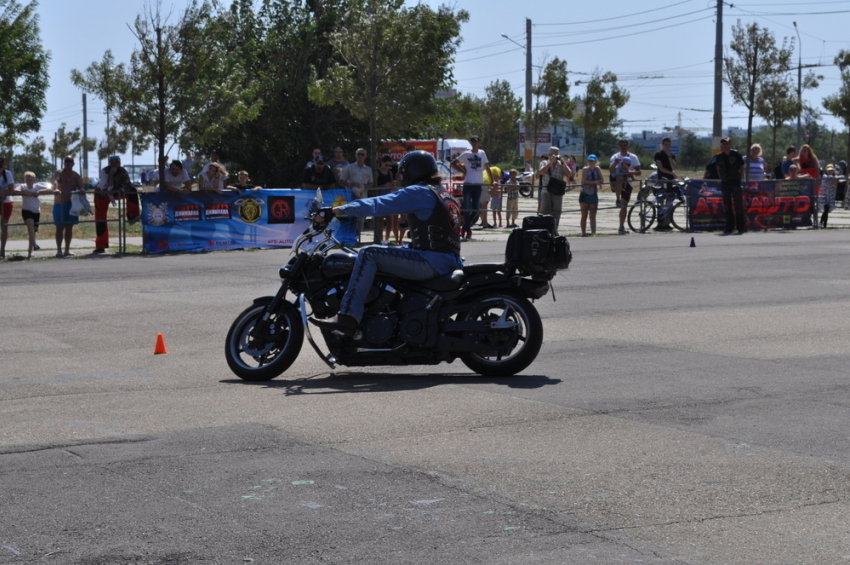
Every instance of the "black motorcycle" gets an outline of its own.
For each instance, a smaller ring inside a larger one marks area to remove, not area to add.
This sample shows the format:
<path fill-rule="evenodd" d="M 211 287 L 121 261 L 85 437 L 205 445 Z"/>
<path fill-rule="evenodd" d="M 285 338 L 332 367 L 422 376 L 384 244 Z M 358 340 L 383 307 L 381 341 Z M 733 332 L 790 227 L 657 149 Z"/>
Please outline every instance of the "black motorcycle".
<path fill-rule="evenodd" d="M 471 264 L 449 275 L 426 281 L 410 281 L 378 272 L 368 297 L 359 330 L 351 338 L 339 332 L 308 325 L 308 316 L 325 319 L 336 315 L 356 259 L 356 251 L 340 243 L 333 235 L 339 225 L 337 218 L 328 224 L 316 221 L 294 242 L 292 259 L 279 270 L 282 285 L 275 296 L 260 297 L 235 320 L 227 334 L 225 352 L 228 365 L 237 376 L 248 381 L 266 381 L 283 374 L 297 359 L 305 336 L 319 355 L 329 366 L 431 365 L 460 359 L 467 367 L 484 376 L 511 376 L 527 368 L 537 356 L 544 338 L 541 318 L 530 301 L 545 296 L 558 269 L 566 269 L 572 257 L 566 237 L 554 237 L 554 220 L 548 216 L 526 218 L 522 228 L 515 228 L 507 242 L 505 263 Z M 330 353 L 323 353 L 311 333 L 320 330 Z"/>

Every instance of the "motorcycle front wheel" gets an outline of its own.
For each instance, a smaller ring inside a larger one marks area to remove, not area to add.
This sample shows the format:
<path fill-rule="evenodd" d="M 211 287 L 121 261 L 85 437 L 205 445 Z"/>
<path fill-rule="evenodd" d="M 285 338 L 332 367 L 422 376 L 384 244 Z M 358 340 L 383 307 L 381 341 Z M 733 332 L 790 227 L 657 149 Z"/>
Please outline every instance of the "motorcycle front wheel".
<path fill-rule="evenodd" d="M 519 189 L 520 194 L 524 197 L 530 197 L 532 193 L 533 189 L 533 186 L 529 184 L 520 184 Z"/>
<path fill-rule="evenodd" d="M 270 380 L 282 374 L 295 362 L 303 343 L 304 331 L 298 311 L 291 303 L 284 302 L 280 311 L 272 314 L 268 321 L 269 325 L 265 331 L 254 331 L 266 309 L 266 305 L 254 304 L 239 315 L 232 325 L 226 337 L 225 354 L 229 368 L 241 379 L 249 381 L 265 381 Z"/>
<path fill-rule="evenodd" d="M 491 327 L 484 331 L 471 332 L 471 336 L 481 343 L 488 344 L 488 349 L 483 352 L 464 353 L 460 358 L 467 367 L 483 376 L 500 377 L 513 376 L 526 368 L 533 362 L 540 350 L 543 339 L 543 327 L 539 314 L 531 303 L 525 298 L 520 298 L 504 293 L 495 292 L 486 295 L 476 300 L 476 304 L 464 319 L 488 322 Z"/>

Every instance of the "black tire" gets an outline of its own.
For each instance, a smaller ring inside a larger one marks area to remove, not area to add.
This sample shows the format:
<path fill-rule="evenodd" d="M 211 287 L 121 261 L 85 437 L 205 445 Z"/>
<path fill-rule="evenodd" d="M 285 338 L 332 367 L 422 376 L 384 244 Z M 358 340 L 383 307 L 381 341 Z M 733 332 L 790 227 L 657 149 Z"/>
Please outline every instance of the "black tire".
<path fill-rule="evenodd" d="M 655 221 L 656 217 L 656 209 L 653 202 L 643 201 L 639 201 L 630 206 L 627 218 L 629 227 L 633 231 L 640 233 L 644 233 L 649 230 Z"/>
<path fill-rule="evenodd" d="M 490 377 L 507 377 L 515 375 L 526 368 L 534 361 L 540 350 L 543 339 L 543 331 L 542 322 L 536 309 L 527 299 L 516 297 L 506 293 L 494 292 L 480 297 L 476 297 L 476 305 L 464 319 L 469 320 L 485 320 L 497 321 L 504 311 L 506 322 L 515 324 L 515 328 L 480 332 L 475 337 L 480 341 L 493 343 L 493 350 L 485 354 L 479 353 L 464 353 L 459 357 L 466 366 L 480 375 Z"/>
<path fill-rule="evenodd" d="M 298 310 L 291 303 L 285 302 L 281 310 L 269 319 L 276 326 L 274 338 L 268 339 L 260 339 L 249 336 L 252 330 L 265 311 L 266 304 L 254 304 L 239 315 L 232 325 L 227 335 L 225 347 L 225 355 L 230 369 L 240 378 L 247 381 L 265 381 L 273 379 L 286 371 L 295 361 L 303 345 L 304 330 Z"/>
<path fill-rule="evenodd" d="M 673 206 L 671 220 L 672 226 L 681 231 L 686 231 L 687 225 L 687 208 L 684 202 L 678 201 Z"/>
<path fill-rule="evenodd" d="M 532 193 L 533 189 L 533 186 L 528 184 L 520 184 L 519 187 L 519 193 L 524 197 L 530 197 Z"/>

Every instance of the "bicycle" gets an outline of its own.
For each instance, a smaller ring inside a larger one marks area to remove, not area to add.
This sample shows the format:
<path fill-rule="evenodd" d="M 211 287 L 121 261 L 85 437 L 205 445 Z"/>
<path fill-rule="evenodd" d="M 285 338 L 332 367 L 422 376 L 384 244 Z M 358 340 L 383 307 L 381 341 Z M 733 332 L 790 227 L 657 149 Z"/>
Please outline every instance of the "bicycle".
<path fill-rule="evenodd" d="M 627 219 L 630 229 L 635 232 L 644 233 L 652 227 L 658 217 L 663 217 L 669 210 L 672 205 L 671 223 L 674 228 L 680 231 L 686 231 L 687 225 L 687 206 L 685 189 L 689 179 L 662 181 L 656 178 L 649 178 L 641 189 L 636 202 L 629 207 Z M 676 184 L 676 192 L 667 192 L 664 182 Z"/>

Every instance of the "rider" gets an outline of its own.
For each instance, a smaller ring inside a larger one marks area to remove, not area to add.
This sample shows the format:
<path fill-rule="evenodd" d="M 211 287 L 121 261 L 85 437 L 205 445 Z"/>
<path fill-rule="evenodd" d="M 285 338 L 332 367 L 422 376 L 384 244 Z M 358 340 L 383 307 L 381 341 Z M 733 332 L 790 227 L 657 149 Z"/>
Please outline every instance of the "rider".
<path fill-rule="evenodd" d="M 449 274 L 463 266 L 460 251 L 463 221 L 459 205 L 452 196 L 440 183 L 436 161 L 429 152 L 415 151 L 403 156 L 398 168 L 402 189 L 389 194 L 357 200 L 335 208 L 322 208 L 317 216 L 318 221 L 329 221 L 334 213 L 356 218 L 370 216 L 376 217 L 407 213 L 411 234 L 411 242 L 406 249 L 375 245 L 362 248 L 359 252 L 337 316 L 326 320 L 310 319 L 315 325 L 340 332 L 349 336 L 356 334 L 370 288 L 378 271 L 410 280 L 426 280 Z"/>

